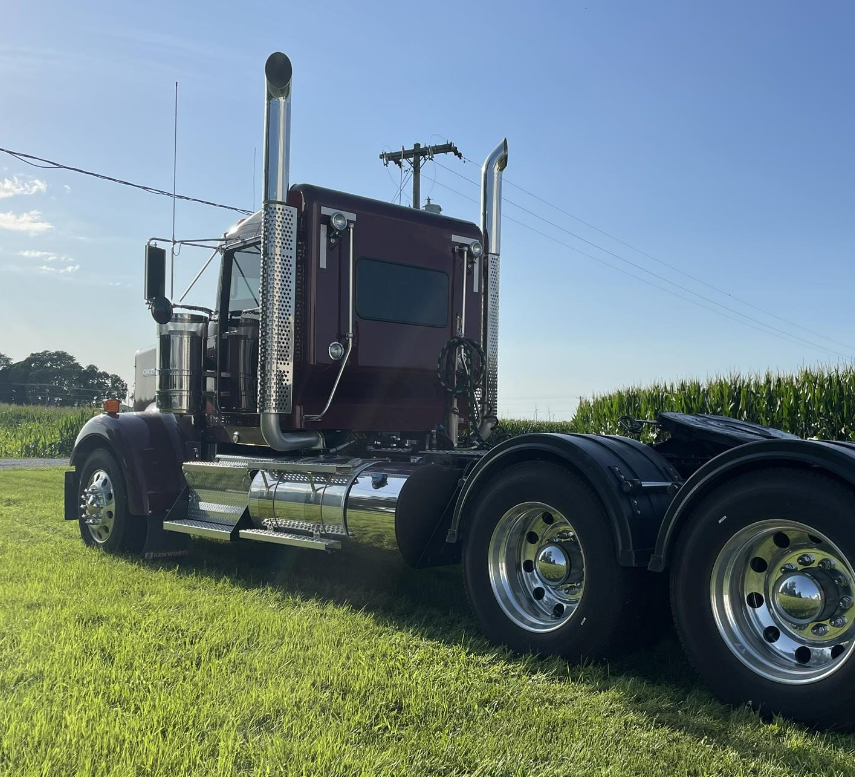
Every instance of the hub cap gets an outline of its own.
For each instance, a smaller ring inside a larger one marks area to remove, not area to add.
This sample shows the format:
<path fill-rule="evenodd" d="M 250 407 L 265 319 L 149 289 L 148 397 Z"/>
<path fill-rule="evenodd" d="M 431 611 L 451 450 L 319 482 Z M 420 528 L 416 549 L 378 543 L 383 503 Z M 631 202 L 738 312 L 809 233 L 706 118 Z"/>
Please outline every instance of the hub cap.
<path fill-rule="evenodd" d="M 113 486 L 109 476 L 105 471 L 100 469 L 93 472 L 81 494 L 81 500 L 80 511 L 81 519 L 87 527 L 95 542 L 102 544 L 107 540 L 112 532 L 115 518 L 115 496 Z"/>
<path fill-rule="evenodd" d="M 584 555 L 574 528 L 563 514 L 545 503 L 527 502 L 513 507 L 499 520 L 490 542 L 488 554 L 488 573 L 496 600 L 507 616 L 518 626 L 532 632 L 549 632 L 561 627 L 573 616 L 583 596 L 585 576 Z"/>
<path fill-rule="evenodd" d="M 768 679 L 787 684 L 803 684 L 817 681 L 836 671 L 851 655 L 855 641 L 855 626 L 853 604 L 853 572 L 850 562 L 828 538 L 805 524 L 781 520 L 766 520 L 742 529 L 724 545 L 713 567 L 710 592 L 712 610 L 719 632 L 732 652 L 753 671 Z"/>

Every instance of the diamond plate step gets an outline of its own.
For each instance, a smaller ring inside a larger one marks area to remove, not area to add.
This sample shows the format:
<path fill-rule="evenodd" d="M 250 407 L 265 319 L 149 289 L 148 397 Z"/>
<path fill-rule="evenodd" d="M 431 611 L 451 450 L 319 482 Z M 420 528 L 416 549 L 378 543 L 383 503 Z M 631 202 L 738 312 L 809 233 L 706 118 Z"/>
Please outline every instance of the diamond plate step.
<path fill-rule="evenodd" d="M 309 548 L 320 550 L 336 550 L 341 548 L 341 540 L 295 534 L 280 531 L 253 529 L 246 529 L 238 531 L 241 539 L 253 540 L 285 545 Z"/>
<path fill-rule="evenodd" d="M 231 541 L 234 528 L 233 525 L 215 523 L 189 519 L 169 521 L 163 521 L 163 530 L 182 533 L 227 541 Z"/>

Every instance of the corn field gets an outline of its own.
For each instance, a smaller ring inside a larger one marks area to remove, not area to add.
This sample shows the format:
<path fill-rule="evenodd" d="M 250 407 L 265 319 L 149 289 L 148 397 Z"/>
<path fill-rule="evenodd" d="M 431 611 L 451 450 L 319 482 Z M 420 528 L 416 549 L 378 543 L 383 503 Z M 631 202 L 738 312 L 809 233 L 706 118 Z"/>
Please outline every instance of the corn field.
<path fill-rule="evenodd" d="M 49 458 L 64 457 L 69 455 L 78 432 L 88 419 L 98 411 L 92 408 L 49 407 L 0 404 L 0 458 Z"/>
<path fill-rule="evenodd" d="M 818 367 L 787 375 L 774 373 L 720 376 L 705 381 L 693 380 L 655 384 L 645 387 L 627 387 L 582 401 L 571 421 L 539 421 L 520 419 L 502 419 L 496 440 L 532 432 L 595 433 L 608 434 L 623 433 L 616 422 L 621 415 L 650 420 L 660 411 L 716 414 L 755 422 L 802 436 L 836 440 L 855 440 L 855 367 Z M 60 457 L 69 455 L 79 429 L 97 411 L 89 408 L 51 408 L 0 404 L 0 458 L 25 457 Z M 653 442 L 655 429 L 647 429 L 643 434 L 644 441 Z"/>
<path fill-rule="evenodd" d="M 794 374 L 771 373 L 748 375 L 733 374 L 709 379 L 659 383 L 644 387 L 628 387 L 581 401 L 572 421 L 543 422 L 523 420 L 502 420 L 500 425 L 506 436 L 538 431 L 613 434 L 623 433 L 617 423 L 619 417 L 626 415 L 639 419 L 653 420 L 658 412 L 708 413 L 741 419 L 780 429 L 805 438 L 814 437 L 835 440 L 855 440 L 855 367 L 840 367 L 805 368 Z M 646 441 L 653 442 L 655 429 L 647 429 L 641 437 Z"/>

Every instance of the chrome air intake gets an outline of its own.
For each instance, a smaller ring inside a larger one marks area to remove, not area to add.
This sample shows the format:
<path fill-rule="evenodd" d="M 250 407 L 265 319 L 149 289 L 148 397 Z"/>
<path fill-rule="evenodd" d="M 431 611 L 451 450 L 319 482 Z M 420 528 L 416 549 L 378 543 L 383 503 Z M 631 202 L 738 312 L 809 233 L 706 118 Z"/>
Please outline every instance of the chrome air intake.
<path fill-rule="evenodd" d="M 290 136 L 290 108 L 292 73 L 291 61 L 284 53 L 276 52 L 269 57 L 265 66 L 265 126 L 263 148 L 263 198 L 261 256 L 259 374 L 258 399 L 261 431 L 267 445 L 279 452 L 317 447 L 323 443 L 318 432 L 281 432 L 281 417 L 291 414 L 294 377 L 297 210 L 286 204 L 289 188 Z"/>
<path fill-rule="evenodd" d="M 181 414 L 194 414 L 202 411 L 202 374 L 204 342 L 207 330 L 207 317 L 196 314 L 180 312 L 173 314 L 169 322 L 158 325 L 156 405 L 160 411 Z"/>
<path fill-rule="evenodd" d="M 502 174 L 507 165 L 508 157 L 508 146 L 505 138 L 485 160 L 482 170 L 481 205 L 481 225 L 486 245 L 485 271 L 486 275 L 483 316 L 484 320 L 482 345 L 487 359 L 484 381 L 482 418 L 486 420 L 482 425 L 481 436 L 485 438 L 493 424 L 485 427 L 491 417 L 495 419 L 498 413 L 498 347 L 500 252 L 502 192 Z"/>

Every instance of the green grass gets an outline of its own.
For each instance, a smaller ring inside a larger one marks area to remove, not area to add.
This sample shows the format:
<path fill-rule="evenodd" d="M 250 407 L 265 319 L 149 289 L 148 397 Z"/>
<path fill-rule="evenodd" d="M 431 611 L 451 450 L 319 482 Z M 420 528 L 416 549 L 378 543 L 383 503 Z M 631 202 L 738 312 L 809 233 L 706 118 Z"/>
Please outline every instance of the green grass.
<path fill-rule="evenodd" d="M 28 457 L 45 458 L 64 457 L 70 454 L 75 439 L 80 428 L 99 410 L 92 408 L 51 407 L 0 404 L 0 458 L 23 458 Z"/>
<path fill-rule="evenodd" d="M 855 775 L 854 736 L 819 734 L 782 720 L 766 724 L 748 710 L 720 706 L 694 678 L 671 634 L 650 650 L 609 666 L 573 667 L 559 660 L 542 661 L 491 648 L 479 635 L 461 598 L 458 569 L 410 573 L 392 565 L 382 553 L 364 561 L 247 543 L 231 546 L 198 540 L 189 559 L 157 564 L 99 553 L 82 545 L 75 525 L 61 521 L 61 470 L 0 472 L 0 775 L 483 775 Z"/>

